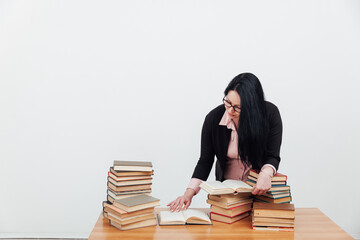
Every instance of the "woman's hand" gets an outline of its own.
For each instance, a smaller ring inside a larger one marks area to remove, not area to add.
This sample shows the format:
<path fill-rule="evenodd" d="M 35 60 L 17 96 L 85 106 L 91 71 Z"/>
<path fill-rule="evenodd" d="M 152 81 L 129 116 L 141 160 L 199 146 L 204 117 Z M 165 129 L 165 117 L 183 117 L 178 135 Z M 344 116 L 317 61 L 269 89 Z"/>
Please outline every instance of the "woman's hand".
<path fill-rule="evenodd" d="M 182 208 L 185 204 L 184 209 L 185 210 L 190 206 L 192 199 L 195 194 L 195 190 L 191 189 L 192 188 L 187 188 L 187 189 L 183 196 L 180 196 L 175 200 L 171 202 L 167 205 L 170 209 L 170 211 L 174 212 L 176 210 L 179 212 Z"/>
<path fill-rule="evenodd" d="M 259 174 L 256 185 L 253 188 L 252 194 L 255 195 L 261 195 L 266 193 L 271 187 L 271 182 L 273 174 L 273 169 L 272 169 L 269 167 L 265 167 L 264 170 L 263 168 Z"/>

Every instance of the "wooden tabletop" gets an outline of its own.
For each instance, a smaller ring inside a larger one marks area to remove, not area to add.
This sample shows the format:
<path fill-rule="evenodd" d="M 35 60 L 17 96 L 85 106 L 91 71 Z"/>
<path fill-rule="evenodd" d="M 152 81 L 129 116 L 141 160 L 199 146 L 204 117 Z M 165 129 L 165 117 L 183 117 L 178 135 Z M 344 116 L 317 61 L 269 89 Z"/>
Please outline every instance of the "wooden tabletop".
<path fill-rule="evenodd" d="M 313 240 L 320 239 L 354 239 L 332 221 L 324 214 L 319 210 L 315 208 L 299 208 L 295 210 L 295 232 L 282 232 L 270 231 L 252 230 L 251 225 L 251 216 L 232 224 L 229 224 L 213 221 L 213 225 L 192 225 L 170 226 L 154 226 L 124 231 L 119 230 L 109 225 L 108 220 L 102 217 L 102 213 L 89 237 L 89 240 L 141 239 L 154 239 L 165 240 L 182 239 L 201 240 L 206 239 L 229 240 L 233 239 L 242 240 L 250 239 L 254 240 L 259 239 L 274 239 L 278 240 L 287 239 L 309 239 Z M 154 210 L 157 213 L 162 210 L 168 210 L 159 208 Z M 209 209 L 201 209 L 205 211 L 209 211 Z"/>

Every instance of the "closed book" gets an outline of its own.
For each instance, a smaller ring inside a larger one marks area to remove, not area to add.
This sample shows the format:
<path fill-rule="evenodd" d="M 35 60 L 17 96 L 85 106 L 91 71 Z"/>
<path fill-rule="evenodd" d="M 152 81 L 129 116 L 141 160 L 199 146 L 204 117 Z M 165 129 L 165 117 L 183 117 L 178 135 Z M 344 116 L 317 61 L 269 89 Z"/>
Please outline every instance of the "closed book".
<path fill-rule="evenodd" d="M 294 227 L 294 223 L 271 223 L 267 222 L 253 221 L 252 224 L 254 226 L 261 226 L 278 227 Z"/>
<path fill-rule="evenodd" d="M 270 203 L 258 202 L 254 202 L 253 205 L 253 216 L 256 217 L 263 217 L 284 218 L 289 218 L 294 219 L 295 217 L 295 208 L 293 204 L 287 203 L 282 204 Z"/>
<path fill-rule="evenodd" d="M 152 171 L 152 164 L 151 162 L 139 161 L 123 161 L 115 160 L 113 166 L 114 170 L 121 171 Z"/>
<path fill-rule="evenodd" d="M 151 176 L 155 173 L 154 172 L 153 170 L 147 171 L 118 171 L 113 169 L 115 168 L 111 167 L 110 168 L 110 172 L 116 176 L 119 177 L 123 177 L 140 176 Z"/>
<path fill-rule="evenodd" d="M 132 181 L 137 180 L 152 179 L 152 174 L 145 175 L 139 176 L 118 176 L 109 171 L 108 174 L 108 176 L 117 181 Z"/>
<path fill-rule="evenodd" d="M 212 205 L 215 206 L 221 207 L 225 209 L 230 209 L 235 207 L 240 206 L 254 202 L 253 201 L 253 199 L 249 199 L 243 200 L 237 202 L 231 203 L 225 203 L 219 202 L 212 200 L 209 199 L 208 198 L 207 203 Z"/>
<path fill-rule="evenodd" d="M 288 223 L 293 224 L 295 223 L 295 219 L 283 218 L 264 217 L 256 217 L 252 216 L 252 220 L 254 221 L 270 223 Z"/>
<path fill-rule="evenodd" d="M 106 193 L 114 199 L 120 199 L 129 197 L 138 195 L 139 194 L 143 194 L 150 195 L 151 193 L 151 191 L 149 190 L 142 190 L 133 192 L 129 192 L 121 193 L 114 192 L 110 189 L 108 189 Z"/>
<path fill-rule="evenodd" d="M 294 228 L 292 227 L 276 227 L 260 226 L 253 226 L 251 227 L 255 230 L 261 230 L 272 231 L 289 232 L 294 232 Z"/>
<path fill-rule="evenodd" d="M 272 181 L 287 181 L 287 176 L 283 174 L 277 172 L 272 178 Z M 251 169 L 249 173 L 249 175 L 254 177 L 257 178 L 258 178 L 259 172 L 261 171 L 257 170 Z"/>
<path fill-rule="evenodd" d="M 271 183 L 273 185 L 286 185 L 287 182 L 285 181 L 276 181 L 272 180 Z M 257 182 L 257 178 L 254 177 L 249 175 L 248 178 L 248 179 L 253 181 L 256 182 Z"/>
<path fill-rule="evenodd" d="M 124 225 L 141 221 L 148 219 L 154 218 L 155 216 L 154 212 L 150 213 L 147 213 L 124 218 L 119 217 L 110 213 L 108 213 L 108 219 L 116 222 L 122 225 Z"/>
<path fill-rule="evenodd" d="M 286 185 L 275 185 L 277 186 L 273 186 L 268 190 L 271 191 L 279 191 L 290 190 L 290 186 Z M 250 181 L 252 180 L 247 180 L 246 183 L 251 186 L 252 186 L 252 187 L 256 185 L 256 182 Z"/>
<path fill-rule="evenodd" d="M 116 192 L 134 191 L 139 190 L 151 190 L 151 184 L 136 185 L 128 186 L 116 186 L 110 182 L 107 182 L 107 184 L 108 188 Z"/>
<path fill-rule="evenodd" d="M 154 207 L 150 208 L 142 209 L 137 211 L 131 212 L 127 212 L 117 207 L 116 207 L 109 202 L 105 202 L 107 201 L 103 202 L 103 208 L 105 212 L 110 213 L 116 216 L 121 219 L 122 218 L 127 218 L 145 214 L 153 213 L 154 211 Z"/>
<path fill-rule="evenodd" d="M 139 185 L 150 184 L 152 183 L 152 179 L 142 179 L 138 180 L 124 181 L 118 181 L 112 178 L 113 177 L 108 177 L 108 181 L 110 182 L 114 185 L 118 187 L 121 186 L 128 186 Z"/>
<path fill-rule="evenodd" d="M 241 200 L 245 200 L 250 199 L 252 194 L 249 192 L 245 192 L 243 193 L 239 193 L 235 194 L 231 193 L 232 194 L 213 195 L 208 194 L 208 199 L 223 203 L 229 204 L 241 201 Z"/>
<path fill-rule="evenodd" d="M 277 192 L 268 192 L 262 195 L 263 196 L 264 196 L 271 198 L 275 198 L 273 199 L 279 198 L 291 196 L 291 195 L 290 191 L 281 191 Z"/>
<path fill-rule="evenodd" d="M 149 219 L 133 223 L 123 225 L 116 222 L 117 221 L 110 220 L 110 224 L 115 227 L 121 230 L 127 230 L 146 227 L 153 226 L 157 226 L 156 217 L 153 218 Z"/>
<path fill-rule="evenodd" d="M 291 196 L 284 197 L 278 198 L 270 198 L 265 196 L 261 196 L 261 195 L 259 196 L 255 196 L 255 199 L 270 203 L 279 203 L 277 204 L 284 203 L 288 203 L 292 201 Z"/>
<path fill-rule="evenodd" d="M 213 205 L 211 207 L 211 212 L 218 213 L 216 214 L 221 214 L 229 217 L 233 217 L 242 213 L 247 212 L 251 210 L 251 205 L 253 204 L 249 203 L 251 204 L 247 204 L 240 206 L 229 209 L 227 209 Z"/>
<path fill-rule="evenodd" d="M 223 215 L 212 212 L 210 213 L 211 219 L 212 220 L 222 222 L 230 224 L 236 222 L 249 216 L 249 212 L 247 212 L 237 215 L 233 217 L 230 217 Z"/>
<path fill-rule="evenodd" d="M 143 194 L 127 198 L 116 200 L 113 203 L 113 205 L 127 212 L 131 212 L 136 211 L 142 209 L 158 206 L 160 200 L 151 196 Z"/>

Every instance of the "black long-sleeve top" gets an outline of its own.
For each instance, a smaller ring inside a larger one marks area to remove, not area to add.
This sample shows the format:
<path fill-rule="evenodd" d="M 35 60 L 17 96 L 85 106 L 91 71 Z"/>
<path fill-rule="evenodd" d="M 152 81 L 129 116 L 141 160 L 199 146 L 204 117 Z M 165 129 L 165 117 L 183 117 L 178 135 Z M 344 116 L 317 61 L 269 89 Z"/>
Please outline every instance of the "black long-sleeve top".
<path fill-rule="evenodd" d="M 199 160 L 193 173 L 192 178 L 197 178 L 206 181 L 208 177 L 214 162 L 214 155 L 217 159 L 215 172 L 216 180 L 223 181 L 224 180 L 224 174 L 226 166 L 228 146 L 231 135 L 231 129 L 228 129 L 226 126 L 218 125 L 226 109 L 223 104 L 210 111 L 206 117 L 202 128 L 201 141 L 201 151 Z M 282 120 L 278 108 L 273 104 L 266 101 L 265 103 L 267 115 L 267 119 L 269 122 L 269 133 L 267 139 L 266 149 L 263 155 L 263 161 L 261 166 L 252 164 L 252 168 L 259 169 L 265 164 L 272 164 L 277 170 L 280 162 L 280 149 L 282 138 Z"/>

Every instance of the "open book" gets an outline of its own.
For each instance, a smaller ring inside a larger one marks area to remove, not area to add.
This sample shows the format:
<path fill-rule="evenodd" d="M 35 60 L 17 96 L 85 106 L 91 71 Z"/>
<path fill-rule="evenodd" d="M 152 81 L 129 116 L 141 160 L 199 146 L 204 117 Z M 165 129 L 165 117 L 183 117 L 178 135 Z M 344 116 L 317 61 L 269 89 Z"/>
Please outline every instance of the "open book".
<path fill-rule="evenodd" d="M 204 212 L 200 210 L 191 209 L 187 209 L 179 212 L 164 211 L 160 211 L 158 215 L 159 223 L 159 225 L 177 225 L 194 224 L 198 224 L 211 225 L 212 223 L 208 215 Z"/>
<path fill-rule="evenodd" d="M 227 194 L 237 192 L 252 192 L 253 187 L 242 181 L 238 180 L 226 180 L 222 182 L 218 181 L 213 181 L 201 182 L 200 187 L 210 194 L 216 195 L 223 194 Z"/>

